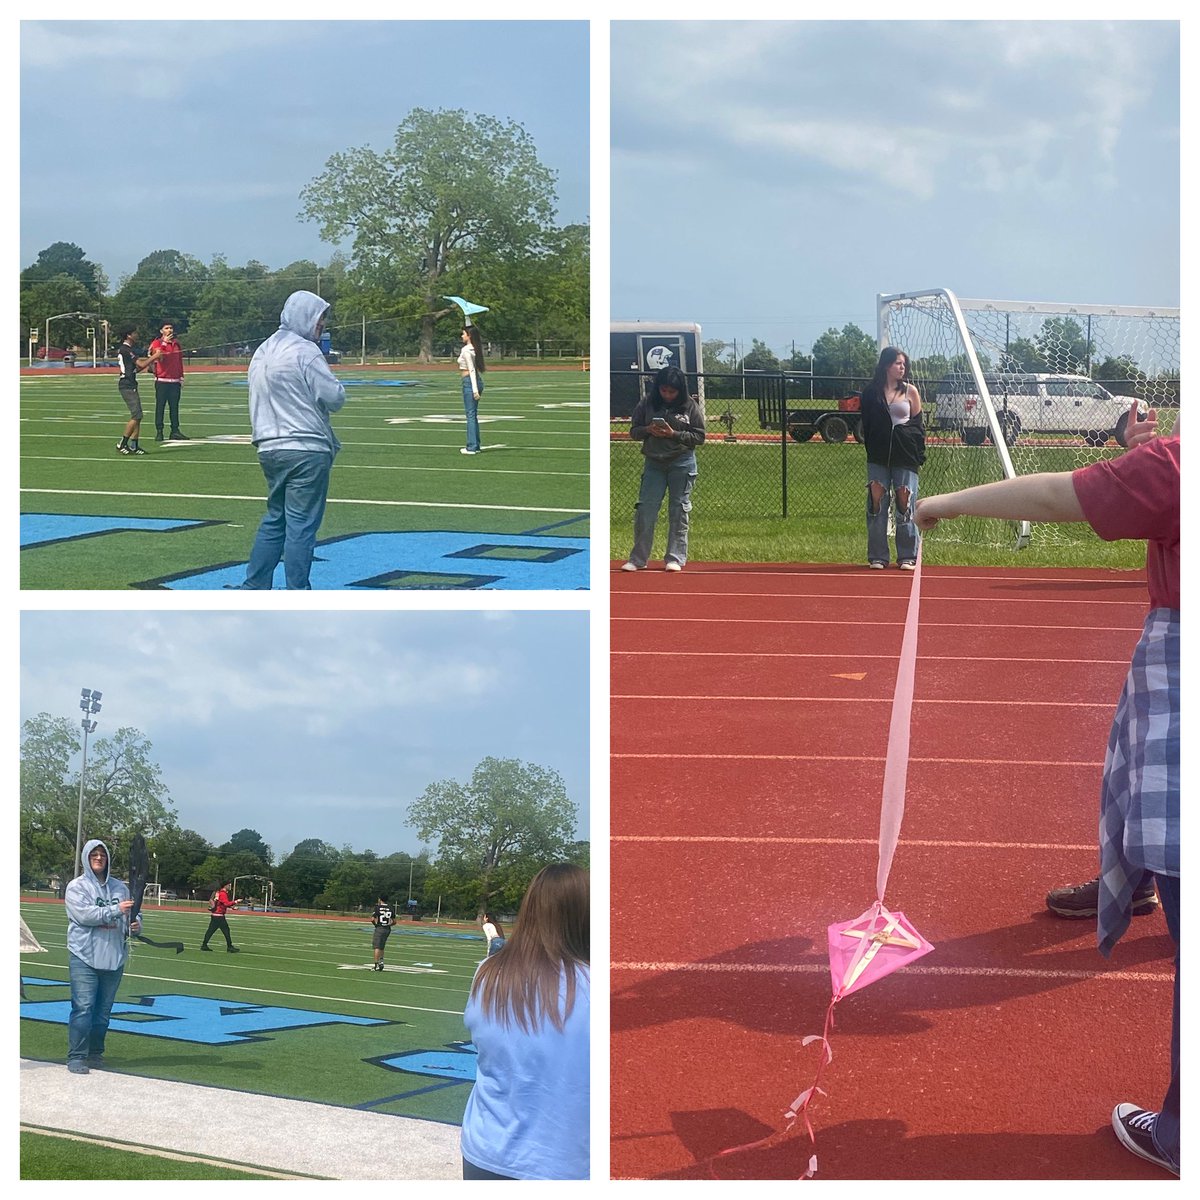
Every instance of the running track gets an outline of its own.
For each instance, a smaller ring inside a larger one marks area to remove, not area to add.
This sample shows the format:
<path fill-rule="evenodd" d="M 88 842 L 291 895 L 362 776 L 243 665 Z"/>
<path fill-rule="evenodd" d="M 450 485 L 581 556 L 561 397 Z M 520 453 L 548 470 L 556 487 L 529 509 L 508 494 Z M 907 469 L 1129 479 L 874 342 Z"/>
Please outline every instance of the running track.
<path fill-rule="evenodd" d="M 821 1030 L 830 991 L 825 926 L 860 915 L 874 899 L 880 798 L 892 695 L 911 576 L 843 567 L 693 564 L 683 574 L 614 572 L 612 584 L 612 1169 L 614 1179 L 798 1179 L 812 1149 L 801 1128 L 761 1149 L 708 1162 L 713 1154 L 783 1129 L 783 1112 L 814 1077 L 817 1051 L 800 1040 Z M 1160 913 L 1136 919 L 1109 961 L 1095 951 L 1094 922 L 1057 920 L 1043 909 L 1045 891 L 1095 874 L 1098 789 L 1109 724 L 1148 602 L 1141 573 L 925 567 L 906 811 L 884 903 L 905 913 L 937 949 L 921 960 L 839 1003 L 832 1052 L 812 1114 L 821 1179 L 1168 1179 L 1119 1145 L 1108 1122 L 1113 1105 L 1126 1100 L 1156 1109 L 1167 1086 L 1173 948 Z"/>

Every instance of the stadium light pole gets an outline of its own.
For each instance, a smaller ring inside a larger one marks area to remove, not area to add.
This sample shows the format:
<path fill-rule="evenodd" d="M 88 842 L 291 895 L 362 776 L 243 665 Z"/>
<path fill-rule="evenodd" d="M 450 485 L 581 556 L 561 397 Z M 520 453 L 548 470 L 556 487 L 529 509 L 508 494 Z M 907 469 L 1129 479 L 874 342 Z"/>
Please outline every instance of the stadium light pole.
<path fill-rule="evenodd" d="M 83 873 L 83 865 L 81 860 L 83 840 L 83 809 L 87 759 L 88 737 L 97 727 L 96 721 L 88 719 L 101 711 L 102 692 L 85 688 L 81 692 L 81 697 L 79 706 L 83 713 L 81 724 L 84 735 L 78 806 L 77 835 L 75 853 L 75 860 L 78 866 L 78 875 Z"/>

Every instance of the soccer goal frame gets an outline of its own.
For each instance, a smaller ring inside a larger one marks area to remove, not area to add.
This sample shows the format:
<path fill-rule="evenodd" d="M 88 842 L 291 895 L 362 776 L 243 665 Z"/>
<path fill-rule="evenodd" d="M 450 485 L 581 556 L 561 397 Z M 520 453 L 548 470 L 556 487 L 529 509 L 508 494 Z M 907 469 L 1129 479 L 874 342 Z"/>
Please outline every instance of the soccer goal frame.
<path fill-rule="evenodd" d="M 877 295 L 877 332 L 879 348 L 894 344 L 908 354 L 912 377 L 928 409 L 929 449 L 943 491 L 1044 470 L 1070 469 L 1120 451 L 1106 448 L 1121 442 L 1133 399 L 1142 407 L 1178 406 L 1179 309 L 960 298 L 947 288 Z M 968 541 L 1007 544 L 1018 550 L 1029 544 L 1032 532 L 1029 522 L 957 522 L 955 532 Z M 1117 372 L 1118 395 L 1112 395 L 1093 375 L 1098 368 Z M 1160 416 L 1160 429 L 1173 425 L 1174 413 Z M 964 405 L 971 410 L 972 429 L 965 428 Z M 1038 526 L 1049 540 L 1056 527 Z"/>

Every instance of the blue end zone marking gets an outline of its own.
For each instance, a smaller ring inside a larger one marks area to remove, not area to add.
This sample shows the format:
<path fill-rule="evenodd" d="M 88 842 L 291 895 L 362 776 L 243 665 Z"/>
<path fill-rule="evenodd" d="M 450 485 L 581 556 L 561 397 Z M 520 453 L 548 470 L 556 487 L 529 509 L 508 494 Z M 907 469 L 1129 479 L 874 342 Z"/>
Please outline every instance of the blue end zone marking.
<path fill-rule="evenodd" d="M 477 1051 L 472 1043 L 467 1042 L 437 1049 L 426 1049 L 364 1060 L 391 1070 L 430 1076 L 461 1082 L 474 1082 L 476 1077 Z"/>
<path fill-rule="evenodd" d="M 360 589 L 543 590 L 586 590 L 589 583 L 589 539 L 513 534 L 485 534 L 451 531 L 352 534 L 318 543 L 309 580 L 314 590 Z M 244 564 L 227 564 L 193 573 L 145 581 L 137 587 L 163 587 L 174 590 L 207 590 L 240 585 L 246 576 Z M 274 587 L 284 587 L 283 564 L 275 572 Z"/>
<path fill-rule="evenodd" d="M 410 1091 L 359 1103 L 353 1107 L 359 1110 L 369 1110 L 387 1104 L 410 1099 L 460 1085 L 464 1081 L 452 1080 L 414 1089 Z"/>
<path fill-rule="evenodd" d="M 265 1040 L 263 1033 L 334 1024 L 372 1026 L 394 1024 L 387 1020 L 277 1007 L 228 1003 L 213 999 L 181 995 L 143 996 L 139 1003 L 114 1003 L 110 1027 L 112 1031 L 208 1045 L 243 1044 Z M 63 1025 L 69 1024 L 70 1000 L 21 1002 L 21 1018 Z"/>
<path fill-rule="evenodd" d="M 20 517 L 20 543 L 21 549 L 125 531 L 147 531 L 170 532 L 219 523 L 205 520 L 164 519 L 127 517 L 23 513 Z"/>
<path fill-rule="evenodd" d="M 20 980 L 21 986 L 46 986 L 65 987 L 69 986 L 69 980 L 52 980 L 35 977 L 21 976 Z"/>

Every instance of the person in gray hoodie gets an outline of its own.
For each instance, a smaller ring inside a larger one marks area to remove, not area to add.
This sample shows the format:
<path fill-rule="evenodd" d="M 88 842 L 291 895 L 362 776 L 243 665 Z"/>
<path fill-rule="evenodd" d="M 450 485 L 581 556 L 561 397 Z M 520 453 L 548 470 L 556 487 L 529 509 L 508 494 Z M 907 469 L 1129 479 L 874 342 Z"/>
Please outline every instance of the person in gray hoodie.
<path fill-rule="evenodd" d="M 140 916 L 131 927 L 127 915 L 134 906 L 126 883 L 110 877 L 108 847 L 100 840 L 88 840 L 81 853 L 83 872 L 67 884 L 65 899 L 68 923 L 67 941 L 71 995 L 71 1012 L 68 1025 L 68 1068 L 72 1073 L 87 1074 L 90 1067 L 102 1067 L 105 1042 L 112 1008 L 128 956 L 127 934 L 141 932 Z"/>
<path fill-rule="evenodd" d="M 307 590 L 317 533 L 323 518 L 333 460 L 340 446 L 330 423 L 330 415 L 343 407 L 346 390 L 332 373 L 319 346 L 329 304 L 314 293 L 299 290 L 289 296 L 282 311 L 280 329 L 257 349 L 248 368 L 249 403 L 252 437 L 267 484 L 267 512 L 259 528 L 248 564 L 243 589 L 270 590 L 276 566 L 283 560 L 286 588 Z"/>

